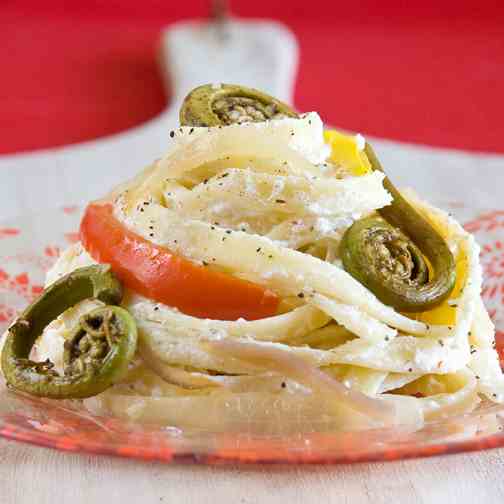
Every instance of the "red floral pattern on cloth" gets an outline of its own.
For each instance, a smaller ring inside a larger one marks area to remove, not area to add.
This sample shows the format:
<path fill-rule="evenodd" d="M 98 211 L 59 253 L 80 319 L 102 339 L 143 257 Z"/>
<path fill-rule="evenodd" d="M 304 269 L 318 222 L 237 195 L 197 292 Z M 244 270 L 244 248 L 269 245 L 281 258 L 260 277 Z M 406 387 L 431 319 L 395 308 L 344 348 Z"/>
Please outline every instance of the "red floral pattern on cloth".
<path fill-rule="evenodd" d="M 29 274 L 25 272 L 14 276 L 9 275 L 6 271 L 0 268 L 0 288 L 7 289 L 16 293 L 23 297 L 28 302 L 30 302 L 43 292 L 43 286 L 39 284 L 33 284 L 30 280 Z"/>
<path fill-rule="evenodd" d="M 8 273 L 4 270 L 0 268 L 0 290 L 7 290 L 17 295 L 22 299 L 25 304 L 32 302 L 35 298 L 41 294 L 43 290 L 43 286 L 37 283 L 32 282 L 28 273 L 24 272 L 13 276 Z M 8 305 L 4 303 L 0 303 L 0 324 L 8 324 L 15 316 L 21 307 L 20 306 L 16 307 Z"/>
<path fill-rule="evenodd" d="M 80 409 L 78 404 L 36 399 L 12 392 L 0 386 L 0 436 L 67 451 L 102 454 L 172 463 L 200 463 L 211 464 L 234 463 L 349 463 L 365 461 L 383 461 L 473 451 L 504 446 L 504 420 L 494 421 L 496 407 L 488 403 L 469 417 L 447 419 L 427 426 L 416 432 L 383 429 L 361 432 L 315 432 L 289 437 L 254 436 L 246 434 L 182 431 L 173 427 L 140 424 L 91 414 Z M 59 211 L 62 221 L 55 215 L 54 229 L 65 223 L 64 231 L 51 233 L 44 242 L 34 244 L 30 241 L 22 242 L 23 233 L 11 234 L 9 244 L 19 239 L 19 245 L 0 258 L 0 333 L 16 313 L 41 292 L 44 274 L 64 247 L 78 240 L 78 234 L 72 231 L 77 228 L 79 213 L 78 208 L 68 207 Z M 475 235 L 482 248 L 481 257 L 485 278 L 483 292 L 485 302 L 496 325 L 498 348 L 504 358 L 504 210 L 485 213 L 464 226 Z M 485 415 L 492 415 L 487 423 L 492 426 L 485 430 Z"/>
<path fill-rule="evenodd" d="M 484 281 L 482 296 L 488 309 L 489 314 L 496 326 L 496 345 L 503 367 L 504 365 L 504 253 L 504 210 L 495 210 L 481 215 L 476 219 L 465 224 L 465 229 L 475 235 L 481 246 L 480 260 L 483 268 Z"/>
<path fill-rule="evenodd" d="M 468 232 L 475 233 L 483 231 L 487 232 L 491 232 L 500 229 L 504 229 L 504 210 L 495 210 L 490 212 L 482 214 L 476 219 L 465 224 L 464 227 Z"/>
<path fill-rule="evenodd" d="M 77 243 L 80 239 L 79 232 L 68 232 L 70 233 L 65 233 L 65 238 L 68 243 L 71 244 Z"/>
<path fill-rule="evenodd" d="M 16 311 L 13 308 L 2 303 L 0 303 L 0 323 L 7 323 L 11 321 L 14 317 L 16 315 Z"/>
<path fill-rule="evenodd" d="M 501 240 L 497 240 L 492 243 L 483 245 L 481 253 L 481 260 L 484 272 L 485 282 L 482 292 L 482 295 L 488 307 L 489 314 L 496 326 L 496 341 L 501 359 L 504 365 L 504 329 L 504 315 L 501 308 L 504 304 L 504 245 Z"/>
<path fill-rule="evenodd" d="M 63 214 L 64 213 L 70 215 L 75 214 L 79 212 L 80 208 L 78 205 L 73 205 L 69 206 L 66 206 L 62 207 Z"/>
<path fill-rule="evenodd" d="M 1 228 L 0 226 L 0 239 L 5 238 L 11 237 L 20 234 L 20 230 L 17 228 Z"/>
<path fill-rule="evenodd" d="M 55 246 L 47 245 L 44 250 L 44 254 L 48 257 L 56 259 L 58 258 L 62 250 L 59 246 Z"/>

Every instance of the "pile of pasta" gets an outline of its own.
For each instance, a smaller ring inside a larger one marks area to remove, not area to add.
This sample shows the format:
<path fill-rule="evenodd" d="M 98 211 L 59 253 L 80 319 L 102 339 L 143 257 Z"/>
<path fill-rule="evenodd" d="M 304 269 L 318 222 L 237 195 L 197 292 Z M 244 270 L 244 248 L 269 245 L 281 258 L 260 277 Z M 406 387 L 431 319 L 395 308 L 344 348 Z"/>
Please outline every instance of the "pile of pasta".
<path fill-rule="evenodd" d="M 477 242 L 451 216 L 419 199 L 411 190 L 402 193 L 445 239 L 457 262 L 457 283 L 448 301 L 428 312 L 405 315 L 382 303 L 365 287 L 343 269 L 339 253 L 339 243 L 346 229 L 357 219 L 372 214 L 392 200 L 383 186 L 383 173 L 364 169 L 363 138 L 325 131 L 317 113 L 294 118 L 210 128 L 182 127 L 172 133 L 168 153 L 110 195 L 116 218 L 137 234 L 198 264 L 265 286 L 281 297 L 279 314 L 265 319 L 225 321 L 196 318 L 128 291 L 123 305 L 135 318 L 139 331 L 139 352 L 125 379 L 98 396 L 83 401 L 90 410 L 140 421 L 211 430 L 254 430 L 265 432 L 374 428 L 385 425 L 420 426 L 427 422 L 472 411 L 482 399 L 504 402 L 504 380 L 495 348 L 494 328 L 481 299 L 482 273 Z M 100 304 L 89 299 L 69 310 L 48 326 L 36 346 L 37 355 L 61 365 L 63 334 L 72 327 L 81 315 Z M 64 252 L 47 276 L 47 285 L 79 267 L 96 263 L 79 242 Z"/>

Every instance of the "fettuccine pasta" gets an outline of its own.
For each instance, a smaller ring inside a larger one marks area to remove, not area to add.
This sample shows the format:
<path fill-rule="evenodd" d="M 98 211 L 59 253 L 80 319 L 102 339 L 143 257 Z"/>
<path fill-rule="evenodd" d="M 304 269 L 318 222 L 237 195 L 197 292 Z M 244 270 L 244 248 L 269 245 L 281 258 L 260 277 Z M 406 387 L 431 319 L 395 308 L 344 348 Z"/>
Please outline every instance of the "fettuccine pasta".
<path fill-rule="evenodd" d="M 456 280 L 447 297 L 425 311 L 405 312 L 395 308 L 344 268 L 341 245 L 346 231 L 358 220 L 371 217 L 392 203 L 392 194 L 384 188 L 385 173 L 370 169 L 363 137 L 325 131 L 316 112 L 300 116 L 216 126 L 182 126 L 172 132 L 166 154 L 97 204 L 109 207 L 112 221 L 137 239 L 127 253 L 141 253 L 128 262 L 124 250 L 112 267 L 127 288 L 121 306 L 134 318 L 138 331 L 137 356 L 122 379 L 102 393 L 84 401 L 91 410 L 136 420 L 221 430 L 253 428 L 266 432 L 315 427 L 324 419 L 326 428 L 361 429 L 387 425 L 421 426 L 425 422 L 472 411 L 483 397 L 495 402 L 504 402 L 504 379 L 494 347 L 494 329 L 481 300 L 482 273 L 477 242 L 452 217 L 418 198 L 411 190 L 402 195 L 444 240 L 455 261 Z M 97 246 L 89 237 L 65 250 L 46 278 L 48 286 L 77 269 L 109 261 L 107 252 L 118 249 L 119 238 L 103 236 L 103 244 Z M 87 300 L 66 311 L 46 328 L 34 347 L 39 361 L 48 358 L 61 369 L 64 342 L 77 317 L 105 303 Z M 179 260 L 177 274 L 193 283 L 180 283 L 168 292 L 166 285 L 131 288 L 171 261 L 155 262 L 167 251 Z M 218 310 L 228 299 L 233 302 L 233 319 Z M 127 269 L 136 261 L 147 262 L 147 268 L 134 274 Z M 213 282 L 228 282 L 219 292 L 212 290 Z M 239 309 L 255 303 L 253 312 Z"/>

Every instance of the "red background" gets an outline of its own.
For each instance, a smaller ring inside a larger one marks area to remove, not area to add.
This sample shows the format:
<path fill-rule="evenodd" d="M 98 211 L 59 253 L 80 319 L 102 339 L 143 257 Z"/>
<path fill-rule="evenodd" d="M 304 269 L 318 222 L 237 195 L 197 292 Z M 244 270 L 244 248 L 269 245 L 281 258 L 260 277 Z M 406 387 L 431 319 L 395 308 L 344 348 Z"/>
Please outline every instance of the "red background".
<path fill-rule="evenodd" d="M 504 1 L 426 0 L 422 2 L 392 0 L 351 2 L 307 0 L 233 0 L 233 12 L 245 17 L 270 17 L 281 20 L 294 30 L 300 42 L 301 63 L 295 98 L 296 106 L 302 110 L 318 110 L 328 122 L 366 133 L 413 142 L 504 153 Z M 167 104 L 154 54 L 160 29 L 175 20 L 206 16 L 210 2 L 203 0 L 177 2 L 166 0 L 117 0 L 79 2 L 2 0 L 0 6 L 0 154 L 77 142 L 124 130 L 157 115 Z"/>

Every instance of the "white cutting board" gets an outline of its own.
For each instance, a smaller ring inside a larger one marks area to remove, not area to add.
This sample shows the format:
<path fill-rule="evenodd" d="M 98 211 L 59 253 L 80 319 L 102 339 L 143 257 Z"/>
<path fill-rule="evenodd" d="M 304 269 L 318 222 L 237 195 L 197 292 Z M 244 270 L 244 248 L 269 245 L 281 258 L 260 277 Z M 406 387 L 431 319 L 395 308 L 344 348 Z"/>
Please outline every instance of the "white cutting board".
<path fill-rule="evenodd" d="M 160 116 L 142 125 L 119 134 L 76 145 L 24 154 L 0 156 L 0 219 L 70 204 L 83 203 L 100 196 L 113 186 L 134 174 L 162 154 L 167 146 L 169 131 L 178 124 L 178 109 L 185 95 L 195 86 L 206 83 L 219 82 L 237 83 L 261 89 L 287 102 L 292 102 L 298 56 L 296 40 L 292 33 L 282 25 L 268 21 L 244 21 L 232 20 L 227 27 L 228 36 L 224 40 L 215 25 L 202 22 L 185 22 L 174 25 L 162 34 L 159 57 L 165 84 L 172 94 L 170 105 Z M 471 154 L 457 151 L 426 148 L 393 142 L 372 140 L 389 174 L 397 184 L 414 186 L 420 193 L 439 202 L 468 199 L 479 206 L 502 207 L 499 188 L 504 188 L 504 156 Z M 338 72 L 337 55 L 333 61 L 328 60 L 327 71 Z M 321 92 L 329 94 L 333 91 L 324 89 L 321 81 Z"/>

